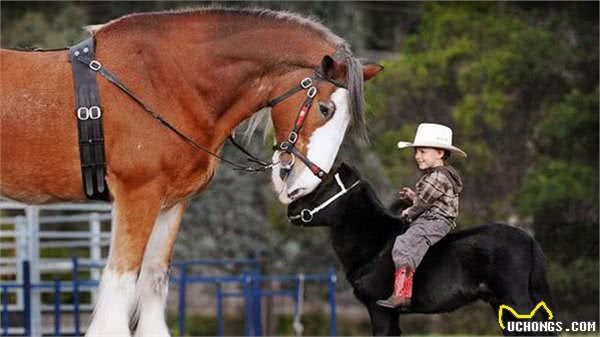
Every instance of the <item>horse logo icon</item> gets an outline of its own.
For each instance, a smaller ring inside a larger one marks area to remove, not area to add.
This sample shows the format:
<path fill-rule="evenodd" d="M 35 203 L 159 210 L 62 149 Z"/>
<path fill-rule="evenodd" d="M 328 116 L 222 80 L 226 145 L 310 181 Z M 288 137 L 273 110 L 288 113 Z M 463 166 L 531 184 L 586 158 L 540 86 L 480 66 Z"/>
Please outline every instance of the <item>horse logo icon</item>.
<path fill-rule="evenodd" d="M 502 330 L 506 328 L 502 320 L 504 310 L 508 310 L 513 316 L 519 319 L 529 319 L 533 318 L 536 313 L 542 306 L 548 315 L 548 320 L 553 320 L 554 316 L 552 311 L 548 307 L 544 301 L 540 301 L 535 307 L 529 314 L 520 314 L 516 312 L 513 308 L 509 306 L 504 304 L 499 307 L 498 314 L 498 323 Z"/>

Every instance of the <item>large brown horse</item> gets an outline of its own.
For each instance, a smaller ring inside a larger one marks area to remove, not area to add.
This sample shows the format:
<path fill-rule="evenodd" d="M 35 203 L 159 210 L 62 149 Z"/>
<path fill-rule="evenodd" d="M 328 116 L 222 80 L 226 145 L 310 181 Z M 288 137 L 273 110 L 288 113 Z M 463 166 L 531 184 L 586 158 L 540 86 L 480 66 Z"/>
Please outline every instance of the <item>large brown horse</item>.
<path fill-rule="evenodd" d="M 197 10 L 129 15 L 95 28 L 96 58 L 149 106 L 195 142 L 217 154 L 236 126 L 316 72 L 325 78 L 314 85 L 317 91 L 296 143 L 297 153 L 325 171 L 330 170 L 349 123 L 364 131 L 362 107 L 363 81 L 374 77 L 382 67 L 375 65 L 363 65 L 350 53 L 348 44 L 319 23 L 291 14 L 262 10 L 201 9 Z M 108 264 L 103 272 L 99 297 L 87 336 L 130 335 L 133 329 L 138 336 L 169 335 L 164 319 L 169 261 L 187 199 L 205 188 L 211 179 L 218 161 L 207 153 L 199 150 L 147 114 L 134 100 L 104 78 L 97 75 L 102 104 L 108 184 L 113 205 L 112 236 Z M 0 194 L 5 198 L 31 203 L 84 200 L 81 173 L 71 68 L 66 51 L 44 52 L 24 52 L 1 50 L 1 111 Z M 314 171 L 288 153 L 277 150 L 273 155 L 274 161 L 287 163 L 284 171 L 279 165 L 273 168 L 272 179 L 281 202 L 288 203 L 312 191 L 320 182 Z M 300 109 L 306 101 L 306 91 L 300 90 L 270 109 L 276 141 L 281 144 L 288 138 Z"/>

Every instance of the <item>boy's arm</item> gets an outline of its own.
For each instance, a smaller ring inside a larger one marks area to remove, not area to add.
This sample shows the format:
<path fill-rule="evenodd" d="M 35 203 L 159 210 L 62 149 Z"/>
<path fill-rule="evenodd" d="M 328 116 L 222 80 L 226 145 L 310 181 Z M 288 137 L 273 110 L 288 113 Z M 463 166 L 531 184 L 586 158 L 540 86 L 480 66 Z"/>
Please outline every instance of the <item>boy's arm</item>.
<path fill-rule="evenodd" d="M 416 191 L 417 195 L 412 206 L 406 209 L 402 212 L 401 217 L 404 221 L 408 222 L 412 221 L 431 206 L 435 200 L 439 199 L 444 194 L 446 190 L 444 182 L 444 178 L 448 179 L 438 172 L 434 172 L 417 181 Z"/>

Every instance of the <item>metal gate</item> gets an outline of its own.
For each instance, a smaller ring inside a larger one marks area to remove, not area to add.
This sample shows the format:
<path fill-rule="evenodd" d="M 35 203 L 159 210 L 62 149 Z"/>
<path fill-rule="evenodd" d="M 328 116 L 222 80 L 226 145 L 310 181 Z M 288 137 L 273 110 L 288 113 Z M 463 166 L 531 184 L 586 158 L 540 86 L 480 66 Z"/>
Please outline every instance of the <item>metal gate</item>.
<path fill-rule="evenodd" d="M 34 206 L 13 202 L 0 202 L 0 281 L 23 283 L 24 277 L 23 262 L 28 260 L 31 273 L 29 283 L 40 284 L 44 281 L 52 282 L 61 278 L 71 278 L 72 264 L 71 255 L 85 256 L 81 262 L 92 263 L 104 263 L 110 239 L 111 205 L 106 203 L 68 204 L 58 204 Z M 52 331 L 42 331 L 42 320 L 44 313 L 51 314 L 54 309 L 53 303 L 42 299 L 54 290 L 46 287 L 33 287 L 30 294 L 30 323 L 32 336 L 38 336 Z M 5 299 L 8 313 L 22 312 L 24 308 L 23 292 L 15 288 L 9 288 Z M 82 310 L 92 310 L 95 293 L 88 290 L 91 302 L 82 306 Z M 88 277 L 93 280 L 100 280 L 100 270 L 91 270 Z M 10 328 L 8 334 L 23 334 L 23 328 Z M 63 310 L 73 310 L 73 306 L 65 305 Z M 59 248 L 51 251 L 46 251 L 46 248 Z M 61 291 L 72 291 L 72 288 L 65 288 Z M 61 255 L 60 248 L 64 248 Z M 10 319 L 5 315 L 4 319 Z"/>

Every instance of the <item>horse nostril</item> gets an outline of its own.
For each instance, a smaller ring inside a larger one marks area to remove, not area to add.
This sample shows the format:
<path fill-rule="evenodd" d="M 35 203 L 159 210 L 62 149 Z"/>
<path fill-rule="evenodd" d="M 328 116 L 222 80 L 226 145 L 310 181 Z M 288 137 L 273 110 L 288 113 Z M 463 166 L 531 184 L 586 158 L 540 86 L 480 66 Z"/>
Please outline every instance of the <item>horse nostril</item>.
<path fill-rule="evenodd" d="M 290 169 L 280 168 L 279 173 L 280 179 L 283 181 L 287 178 L 290 172 Z"/>

